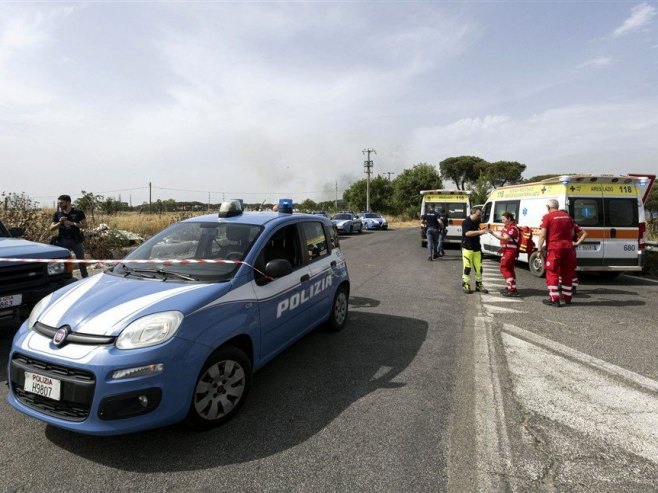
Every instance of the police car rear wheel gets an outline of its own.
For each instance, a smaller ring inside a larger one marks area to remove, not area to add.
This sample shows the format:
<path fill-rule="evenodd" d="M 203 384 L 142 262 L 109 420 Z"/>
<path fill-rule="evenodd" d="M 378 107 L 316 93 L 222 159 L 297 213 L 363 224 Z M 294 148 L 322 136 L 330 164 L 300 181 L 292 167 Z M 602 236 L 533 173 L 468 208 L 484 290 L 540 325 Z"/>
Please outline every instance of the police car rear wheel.
<path fill-rule="evenodd" d="M 543 277 L 545 273 L 545 268 L 543 260 L 539 255 L 539 252 L 535 251 L 530 255 L 528 263 L 529 265 L 529 269 L 532 274 L 537 277 Z"/>
<path fill-rule="evenodd" d="M 348 313 L 348 291 L 344 286 L 340 286 L 335 295 L 328 324 L 330 330 L 337 332 L 343 329 L 347 323 Z"/>
<path fill-rule="evenodd" d="M 227 346 L 216 351 L 206 362 L 196 383 L 189 412 L 187 418 L 187 423 L 196 428 L 208 428 L 219 425 L 230 419 L 239 410 L 247 396 L 251 384 L 252 368 L 248 357 L 240 350 L 231 346 Z"/>

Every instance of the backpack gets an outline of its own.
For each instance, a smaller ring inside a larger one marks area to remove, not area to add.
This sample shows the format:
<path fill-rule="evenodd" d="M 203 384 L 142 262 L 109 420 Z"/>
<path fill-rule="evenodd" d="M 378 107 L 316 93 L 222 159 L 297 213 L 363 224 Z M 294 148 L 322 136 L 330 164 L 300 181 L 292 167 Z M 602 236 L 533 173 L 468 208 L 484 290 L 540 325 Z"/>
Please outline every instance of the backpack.
<path fill-rule="evenodd" d="M 519 229 L 518 252 L 521 253 L 526 253 L 529 255 L 535 251 L 535 245 L 533 239 L 533 230 L 528 226 L 519 226 L 518 229 Z"/>

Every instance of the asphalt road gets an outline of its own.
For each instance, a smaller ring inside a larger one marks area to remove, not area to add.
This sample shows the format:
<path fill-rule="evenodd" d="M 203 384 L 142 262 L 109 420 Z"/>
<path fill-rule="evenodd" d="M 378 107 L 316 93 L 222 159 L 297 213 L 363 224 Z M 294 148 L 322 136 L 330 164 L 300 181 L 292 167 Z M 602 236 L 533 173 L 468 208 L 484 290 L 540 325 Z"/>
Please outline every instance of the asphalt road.
<path fill-rule="evenodd" d="M 556 309 L 541 305 L 545 283 L 519 268 L 520 299 L 510 303 L 492 290 L 499 279 L 496 261 L 487 261 L 485 273 L 492 295 L 464 294 L 460 291 L 461 258 L 457 249 L 449 249 L 445 258 L 429 263 L 415 228 L 341 236 L 352 282 L 349 325 L 337 335 L 317 329 L 256 374 L 254 387 L 240 415 L 222 427 L 202 434 L 177 426 L 121 437 L 88 437 L 53 428 L 13 411 L 6 402 L 7 386 L 0 386 L 0 491 L 329 491 L 648 491 L 658 483 L 658 471 L 654 422 L 658 422 L 658 351 L 655 341 L 658 283 L 624 276 L 610 283 L 586 278 L 572 307 Z M 0 380 L 5 383 L 7 356 L 12 334 L 7 328 L 0 331 Z"/>

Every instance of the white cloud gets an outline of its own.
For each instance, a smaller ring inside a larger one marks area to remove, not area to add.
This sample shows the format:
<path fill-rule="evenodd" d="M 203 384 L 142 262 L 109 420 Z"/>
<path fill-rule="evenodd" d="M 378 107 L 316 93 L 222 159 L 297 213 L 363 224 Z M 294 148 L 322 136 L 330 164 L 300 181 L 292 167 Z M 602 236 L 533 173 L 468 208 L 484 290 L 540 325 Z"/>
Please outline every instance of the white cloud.
<path fill-rule="evenodd" d="M 614 30 L 612 36 L 616 38 L 641 29 L 648 25 L 656 15 L 657 9 L 647 3 L 643 3 L 635 6 L 631 9 L 631 14 L 629 18 L 627 18 L 621 26 Z"/>
<path fill-rule="evenodd" d="M 579 65 L 576 67 L 580 69 L 592 66 L 595 67 L 600 68 L 612 65 L 612 60 L 610 57 L 606 57 L 600 56 L 587 61 Z"/>
<path fill-rule="evenodd" d="M 639 104 L 577 105 L 554 109 L 524 118 L 514 118 L 502 116 L 491 116 L 461 120 L 447 125 L 417 129 L 410 145 L 415 155 L 436 155 L 437 162 L 450 156 L 476 155 L 489 161 L 514 160 L 528 164 L 528 175 L 544 173 L 548 170 L 588 172 L 649 172 L 654 169 L 653 158 L 658 152 L 658 143 L 655 138 L 658 133 L 658 104 Z"/>

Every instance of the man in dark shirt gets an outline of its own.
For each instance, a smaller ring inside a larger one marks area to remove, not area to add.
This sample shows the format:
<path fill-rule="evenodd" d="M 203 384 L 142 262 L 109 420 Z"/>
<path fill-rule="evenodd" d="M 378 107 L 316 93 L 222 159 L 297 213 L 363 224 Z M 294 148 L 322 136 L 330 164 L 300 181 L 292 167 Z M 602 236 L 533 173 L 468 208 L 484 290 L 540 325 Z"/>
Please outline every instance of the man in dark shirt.
<path fill-rule="evenodd" d="M 441 230 L 439 231 L 438 238 L 437 252 L 440 257 L 445 255 L 444 247 L 443 247 L 446 235 L 447 235 L 447 230 L 449 222 L 448 214 L 445 208 L 441 208 L 439 215 L 439 221 L 443 225 Z"/>
<path fill-rule="evenodd" d="M 482 208 L 476 207 L 471 210 L 470 215 L 462 222 L 462 248 L 463 270 L 463 281 L 462 288 L 465 293 L 472 293 L 470 286 L 470 274 L 473 269 L 476 281 L 476 291 L 488 294 L 488 290 L 483 286 L 482 275 L 482 254 L 481 249 L 480 236 L 489 232 L 489 228 L 480 229 L 480 224 L 482 212 Z"/>
<path fill-rule="evenodd" d="M 438 251 L 437 247 L 438 243 L 438 237 L 441 227 L 439 216 L 435 210 L 433 205 L 429 205 L 424 215 L 421 216 L 421 223 L 426 229 L 426 233 L 428 253 L 428 260 L 431 261 L 438 256 Z"/>
<path fill-rule="evenodd" d="M 84 236 L 80 228 L 87 228 L 86 216 L 83 211 L 73 207 L 71 203 L 71 197 L 68 195 L 62 195 L 58 197 L 58 210 L 54 213 L 50 230 L 59 229 L 58 241 L 59 245 L 72 251 L 78 260 L 84 260 L 84 251 L 83 246 Z M 81 277 L 86 278 L 88 275 L 87 268 L 85 263 L 80 263 L 79 266 Z"/>

